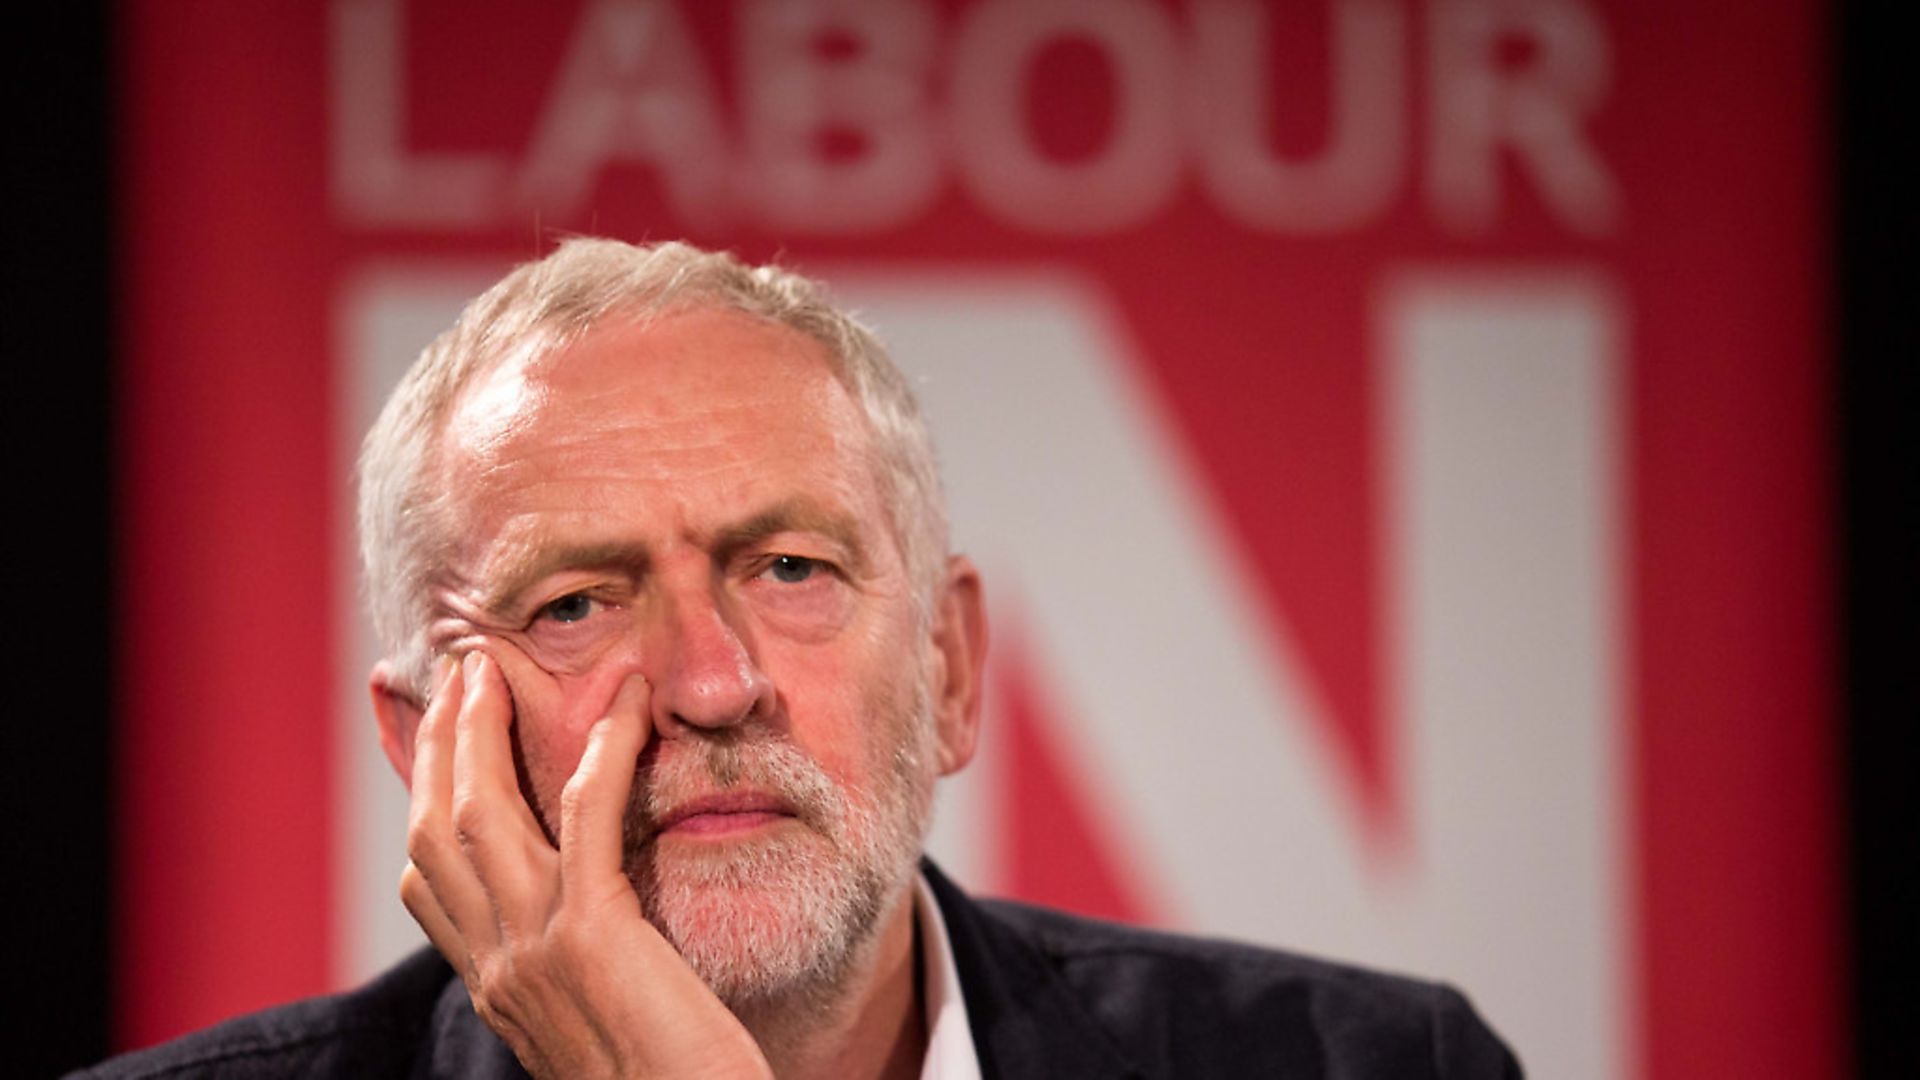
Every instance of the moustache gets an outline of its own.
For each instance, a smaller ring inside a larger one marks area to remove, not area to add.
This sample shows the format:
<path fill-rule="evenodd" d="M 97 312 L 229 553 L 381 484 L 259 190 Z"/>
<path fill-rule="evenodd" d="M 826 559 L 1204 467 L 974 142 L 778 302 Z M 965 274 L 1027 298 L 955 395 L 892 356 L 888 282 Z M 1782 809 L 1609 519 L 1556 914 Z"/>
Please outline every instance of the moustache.
<path fill-rule="evenodd" d="M 734 791 L 747 790 L 776 797 L 802 823 L 830 837 L 838 837 L 846 806 L 839 788 L 814 761 L 791 742 L 767 732 L 738 732 L 723 740 L 684 740 L 662 747 L 637 767 L 634 791 L 629 804 L 627 833 L 633 842 L 644 843 L 660 831 L 660 826 L 677 808 L 693 800 Z"/>

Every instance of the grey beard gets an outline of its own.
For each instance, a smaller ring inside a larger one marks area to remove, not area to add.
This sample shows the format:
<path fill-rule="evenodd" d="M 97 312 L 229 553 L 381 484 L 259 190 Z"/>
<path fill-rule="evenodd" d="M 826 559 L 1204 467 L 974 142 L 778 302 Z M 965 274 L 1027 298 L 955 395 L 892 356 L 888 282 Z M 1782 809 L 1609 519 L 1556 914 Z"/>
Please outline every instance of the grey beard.
<path fill-rule="evenodd" d="M 886 761 L 874 762 L 872 791 L 843 792 L 797 746 L 761 728 L 743 728 L 701 737 L 670 758 L 657 758 L 641 771 L 629 815 L 627 869 L 647 916 L 715 994 L 738 1014 L 824 1009 L 837 999 L 887 911 L 913 876 L 930 816 L 932 719 L 924 691 L 918 689 L 909 708 L 869 711 L 893 730 Z M 688 797 L 742 785 L 776 793 L 794 808 L 803 831 L 784 827 L 772 836 L 736 842 L 714 852 L 677 853 L 664 859 L 650 839 L 660 815 Z"/>

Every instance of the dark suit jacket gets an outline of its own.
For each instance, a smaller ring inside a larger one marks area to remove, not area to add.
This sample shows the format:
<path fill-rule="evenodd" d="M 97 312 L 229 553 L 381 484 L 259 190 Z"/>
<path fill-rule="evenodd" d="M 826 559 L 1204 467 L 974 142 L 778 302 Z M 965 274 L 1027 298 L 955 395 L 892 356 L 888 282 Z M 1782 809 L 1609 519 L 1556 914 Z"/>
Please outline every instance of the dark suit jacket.
<path fill-rule="evenodd" d="M 1458 993 L 1445 987 L 1241 945 L 1130 929 L 1009 902 L 973 902 L 928 864 L 926 870 L 946 920 L 984 1078 L 1226 1077 L 1335 1078 L 1507 1078 L 1521 1075 L 1514 1058 Z M 462 984 L 432 950 L 426 948 L 360 990 L 264 1010 L 73 1075 L 100 1078 L 210 1077 L 232 1080 L 293 1077 L 521 1079 L 526 1073 L 473 1012 Z"/>

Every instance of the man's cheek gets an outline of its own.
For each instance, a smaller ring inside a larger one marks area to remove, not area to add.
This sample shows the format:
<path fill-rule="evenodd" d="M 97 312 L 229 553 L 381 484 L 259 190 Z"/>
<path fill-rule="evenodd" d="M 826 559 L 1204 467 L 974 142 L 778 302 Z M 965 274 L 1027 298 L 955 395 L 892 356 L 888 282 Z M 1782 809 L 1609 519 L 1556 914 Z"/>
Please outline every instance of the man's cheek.
<path fill-rule="evenodd" d="M 519 788 L 552 838 L 557 835 L 561 793 L 577 769 L 593 724 L 606 709 L 592 707 L 589 689 L 562 681 L 533 686 L 525 693 L 516 692 L 512 742 Z"/>
<path fill-rule="evenodd" d="M 556 801 L 560 790 L 577 765 L 591 727 L 593 710 L 586 704 L 593 692 L 581 680 L 545 669 L 512 642 L 494 640 L 487 651 L 499 659 L 513 708 L 512 732 L 517 770 L 523 792 Z"/>
<path fill-rule="evenodd" d="M 871 765 L 876 752 L 884 753 L 888 749 L 882 736 L 888 729 L 888 715 L 882 703 L 891 701 L 892 695 L 877 688 L 872 692 L 862 694 L 853 684 L 842 684 L 815 694 L 813 708 L 802 708 L 797 701 L 794 710 L 811 718 L 813 722 L 795 722 L 794 737 L 801 750 L 843 788 L 861 778 Z"/>
<path fill-rule="evenodd" d="M 522 797 L 534 811 L 549 842 L 556 842 L 558 821 L 554 813 L 558 809 L 557 790 L 547 786 L 546 769 L 540 766 L 541 755 L 537 752 L 529 753 L 526 742 L 521 736 L 521 726 L 516 716 L 511 742 L 517 786 Z M 551 800 L 546 794 L 547 790 L 555 793 Z"/>
<path fill-rule="evenodd" d="M 584 749 L 584 741 L 554 738 L 555 732 L 526 719 L 526 713 L 517 711 L 511 739 L 517 784 L 521 793 L 540 821 L 550 841 L 557 841 L 561 793 L 577 766 Z"/>
<path fill-rule="evenodd" d="M 561 698 L 546 678 L 529 678 L 523 671 L 518 678 L 508 678 L 513 701 L 513 716 L 510 735 L 517 786 L 552 841 L 557 835 L 560 794 L 584 750 L 584 740 L 571 737 L 566 725 L 556 723 Z"/>

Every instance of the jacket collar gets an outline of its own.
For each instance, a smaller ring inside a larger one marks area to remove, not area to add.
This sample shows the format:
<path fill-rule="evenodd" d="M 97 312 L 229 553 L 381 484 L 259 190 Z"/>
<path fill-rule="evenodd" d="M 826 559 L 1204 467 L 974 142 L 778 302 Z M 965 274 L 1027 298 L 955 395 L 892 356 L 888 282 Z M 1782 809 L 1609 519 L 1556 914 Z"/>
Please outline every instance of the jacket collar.
<path fill-rule="evenodd" d="M 1085 1008 L 1038 943 L 1009 924 L 993 917 L 968 898 L 927 859 L 921 864 L 945 918 L 984 1079 L 1023 1077 L 1136 1077 L 1140 1074 Z"/>

